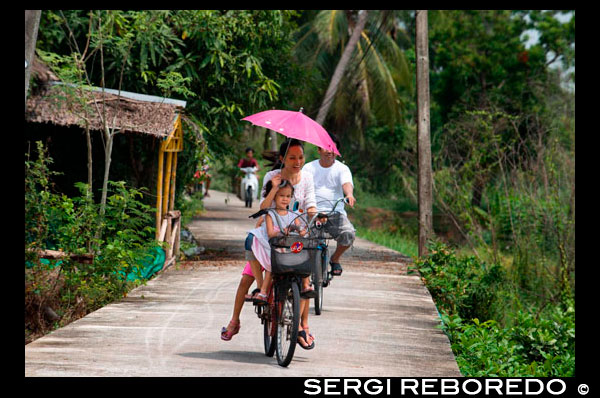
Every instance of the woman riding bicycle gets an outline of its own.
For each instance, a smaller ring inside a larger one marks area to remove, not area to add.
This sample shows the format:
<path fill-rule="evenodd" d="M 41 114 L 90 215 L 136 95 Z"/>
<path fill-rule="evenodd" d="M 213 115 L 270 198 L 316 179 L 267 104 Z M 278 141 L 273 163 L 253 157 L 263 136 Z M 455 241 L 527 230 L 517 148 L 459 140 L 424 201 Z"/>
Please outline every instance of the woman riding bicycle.
<path fill-rule="evenodd" d="M 274 207 L 274 199 L 279 185 L 283 179 L 290 181 L 294 188 L 294 196 L 292 203 L 295 201 L 299 202 L 298 212 L 307 214 L 309 219 L 316 213 L 316 203 L 313 179 L 311 173 L 301 171 L 305 163 L 304 148 L 301 141 L 294 139 L 289 139 L 281 144 L 279 152 L 279 158 L 283 165 L 281 169 L 277 163 L 273 170 L 266 173 L 263 182 L 263 191 L 268 181 L 272 181 L 273 189 L 260 201 L 260 208 L 265 209 Z M 303 285 L 301 294 L 302 298 L 300 306 L 300 311 L 302 315 L 299 331 L 298 342 L 303 349 L 310 349 L 314 348 L 314 339 L 309 332 L 308 320 L 309 298 L 314 297 L 314 287 L 310 286 L 310 277 L 303 278 Z M 259 282 L 258 276 L 260 273 L 260 265 L 251 263 L 253 273 L 257 279 L 257 284 L 262 283 L 262 275 Z"/>
<path fill-rule="evenodd" d="M 279 153 L 280 163 L 276 164 L 272 170 L 266 174 L 263 180 L 263 189 L 260 209 L 275 208 L 275 196 L 283 179 L 290 181 L 294 189 L 294 193 L 291 203 L 297 201 L 299 205 L 298 212 L 308 214 L 309 218 L 316 213 L 316 203 L 313 180 L 310 173 L 302 173 L 302 168 L 305 164 L 304 151 L 302 142 L 294 139 L 289 139 L 281 144 Z M 300 325 L 298 342 L 302 348 L 309 349 L 314 348 L 313 336 L 309 334 L 308 317 L 309 298 L 314 294 L 314 288 L 310 284 L 309 277 L 303 279 L 303 296 L 300 307 L 302 318 Z M 234 314 L 228 326 L 222 330 L 221 336 L 225 340 L 230 340 L 232 336 L 238 333 L 240 326 L 239 317 L 244 301 L 244 296 L 253 279 L 245 269 L 236 294 L 234 306 Z M 261 288 L 263 283 L 262 268 L 260 262 L 255 259 L 249 259 L 252 276 L 256 279 L 257 287 Z M 272 189 L 266 194 L 266 187 L 270 180 Z M 257 290 L 252 298 L 256 301 L 260 300 Z"/>

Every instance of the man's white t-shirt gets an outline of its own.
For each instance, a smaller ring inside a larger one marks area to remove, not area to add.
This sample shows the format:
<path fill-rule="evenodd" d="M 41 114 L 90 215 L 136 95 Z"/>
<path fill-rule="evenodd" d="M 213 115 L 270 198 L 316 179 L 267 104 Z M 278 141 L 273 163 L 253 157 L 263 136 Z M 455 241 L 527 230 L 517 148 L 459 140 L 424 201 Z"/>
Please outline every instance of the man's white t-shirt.
<path fill-rule="evenodd" d="M 321 166 L 318 159 L 306 164 L 302 170 L 310 172 L 313 176 L 317 206 L 317 211 L 330 211 L 336 200 L 344 197 L 342 185 L 349 182 L 353 185 L 352 178 L 352 174 L 349 167 L 337 160 L 335 160 L 332 166 L 326 168 Z M 344 202 L 340 202 L 335 210 L 345 215 Z"/>

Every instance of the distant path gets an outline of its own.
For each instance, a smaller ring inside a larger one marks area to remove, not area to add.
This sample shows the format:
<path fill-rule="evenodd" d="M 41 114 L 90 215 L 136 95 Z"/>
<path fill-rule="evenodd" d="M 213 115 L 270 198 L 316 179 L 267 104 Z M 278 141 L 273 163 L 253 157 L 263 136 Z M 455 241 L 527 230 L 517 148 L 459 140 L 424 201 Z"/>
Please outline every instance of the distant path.
<path fill-rule="evenodd" d="M 264 356 L 262 344 L 262 326 L 254 313 L 252 305 L 246 305 L 242 313 L 240 333 L 228 342 L 221 341 L 219 331 L 230 319 L 234 295 L 243 265 L 243 240 L 255 221 L 247 217 L 258 208 L 248 209 L 233 195 L 210 190 L 210 197 L 205 199 L 206 214 L 191 223 L 190 230 L 207 250 L 201 261 L 180 263 L 133 291 L 124 299 L 96 311 L 25 346 L 25 376 L 244 376 L 357 377 L 460 376 L 448 339 L 438 327 L 440 321 L 431 297 L 419 277 L 406 274 L 407 258 L 396 252 L 357 238 L 354 248 L 343 257 L 344 273 L 325 289 L 323 314 L 317 317 L 311 307 L 311 332 L 316 336 L 316 348 L 308 352 L 298 347 L 289 368 L 279 367 L 275 359 Z"/>

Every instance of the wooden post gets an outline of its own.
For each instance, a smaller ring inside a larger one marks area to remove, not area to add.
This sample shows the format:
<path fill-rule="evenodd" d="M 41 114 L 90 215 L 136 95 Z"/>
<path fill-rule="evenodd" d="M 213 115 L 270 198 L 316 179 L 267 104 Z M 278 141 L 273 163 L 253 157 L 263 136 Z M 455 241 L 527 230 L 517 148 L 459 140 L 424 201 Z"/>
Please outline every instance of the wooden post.
<path fill-rule="evenodd" d="M 167 241 L 170 236 L 171 232 L 171 221 L 167 213 L 169 208 L 170 190 L 170 185 L 172 162 L 172 152 L 167 152 L 167 158 L 164 183 L 163 202 L 162 210 L 163 214 L 163 220 L 167 225 L 165 241 Z"/>
<path fill-rule="evenodd" d="M 170 190 L 171 169 L 172 167 L 172 152 L 166 152 L 167 157 L 164 184 L 163 198 L 162 213 L 163 215 L 167 213 L 169 208 Z"/>
<path fill-rule="evenodd" d="M 177 152 L 173 152 L 173 162 L 171 175 L 170 188 L 170 193 L 171 191 L 170 198 L 169 211 L 172 211 L 174 209 L 176 181 L 177 159 Z"/>
<path fill-rule="evenodd" d="M 158 168 L 157 187 L 156 194 L 157 198 L 156 211 L 156 237 L 159 241 L 160 232 L 162 225 L 162 201 L 163 179 L 163 170 L 164 148 L 164 141 L 161 141 L 159 148 L 158 163 Z"/>
<path fill-rule="evenodd" d="M 418 174 L 418 211 L 419 227 L 418 250 L 420 257 L 427 255 L 427 241 L 433 232 L 432 209 L 432 172 L 430 138 L 430 116 L 429 75 L 428 36 L 428 17 L 427 10 L 416 10 L 416 47 L 417 117 L 417 126 Z"/>
<path fill-rule="evenodd" d="M 176 229 L 178 232 L 175 237 L 174 246 L 174 254 L 175 258 L 178 258 L 180 251 L 180 238 L 181 222 L 181 216 L 178 216 L 176 220 Z"/>

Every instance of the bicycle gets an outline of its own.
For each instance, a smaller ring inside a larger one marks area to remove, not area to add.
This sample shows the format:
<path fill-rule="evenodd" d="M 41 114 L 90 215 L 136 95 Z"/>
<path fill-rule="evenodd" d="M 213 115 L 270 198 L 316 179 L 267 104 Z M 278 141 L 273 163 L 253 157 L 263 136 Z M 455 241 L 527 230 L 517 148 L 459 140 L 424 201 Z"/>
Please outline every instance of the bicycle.
<path fill-rule="evenodd" d="M 292 360 L 296 347 L 300 322 L 300 294 L 303 278 L 308 277 L 311 273 L 315 260 L 318 241 L 314 238 L 309 238 L 290 233 L 282 236 L 274 237 L 268 240 L 271 247 L 271 270 L 273 277 L 273 282 L 270 288 L 266 306 L 255 306 L 255 310 L 263 325 L 264 354 L 271 357 L 276 353 L 277 361 L 280 366 L 287 367 Z M 255 213 L 255 218 L 273 209 Z M 285 230 L 279 225 L 281 231 Z"/>
<path fill-rule="evenodd" d="M 346 198 L 342 197 L 334 202 L 326 199 L 318 203 L 325 201 L 330 203 L 334 203 L 329 212 L 320 212 L 314 216 L 309 223 L 309 235 L 318 239 L 318 245 L 317 249 L 321 251 L 321 256 L 316 256 L 311 273 L 311 282 L 315 288 L 316 294 L 314 301 L 315 314 L 319 315 L 322 313 L 324 293 L 324 288 L 328 286 L 334 277 L 333 273 L 329 271 L 328 263 L 329 255 L 328 241 L 339 235 L 340 223 L 340 218 L 341 214 L 335 210 L 340 202 L 348 203 Z"/>

